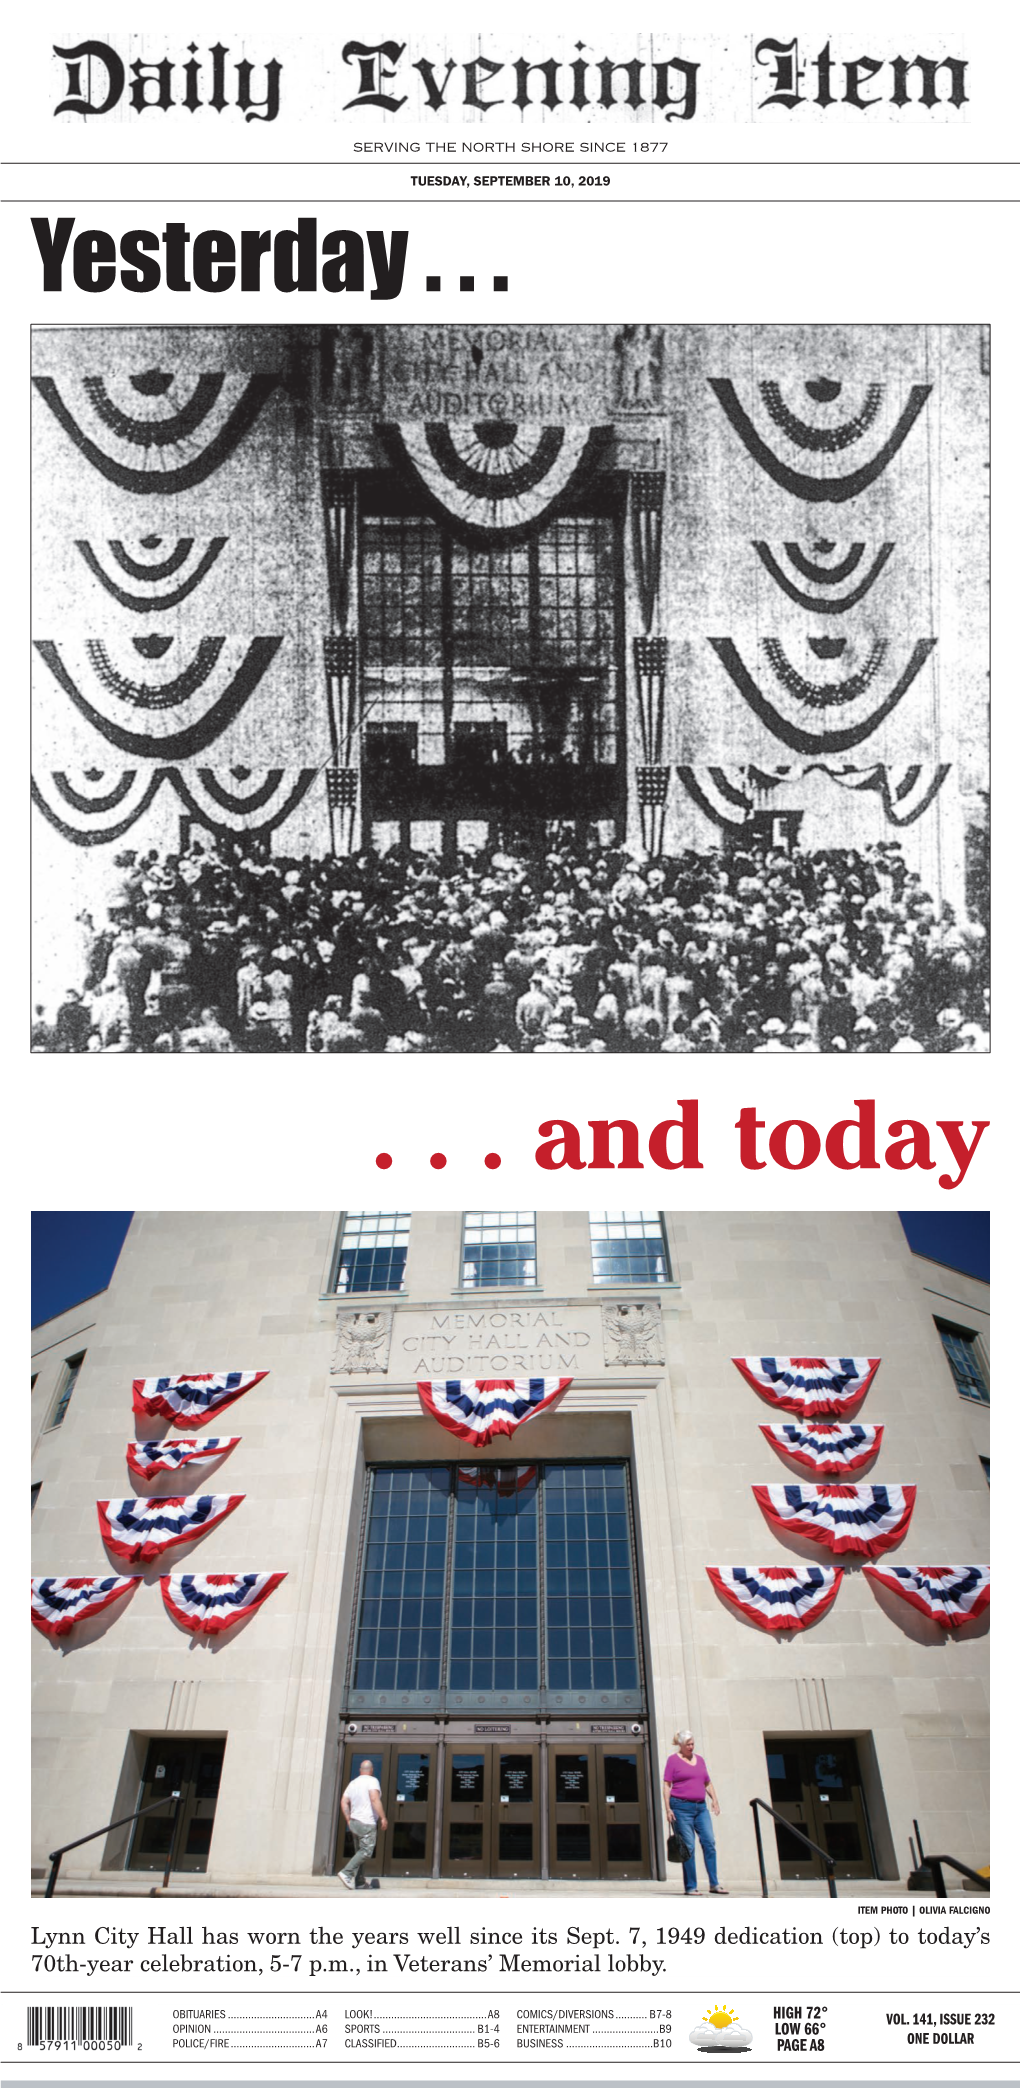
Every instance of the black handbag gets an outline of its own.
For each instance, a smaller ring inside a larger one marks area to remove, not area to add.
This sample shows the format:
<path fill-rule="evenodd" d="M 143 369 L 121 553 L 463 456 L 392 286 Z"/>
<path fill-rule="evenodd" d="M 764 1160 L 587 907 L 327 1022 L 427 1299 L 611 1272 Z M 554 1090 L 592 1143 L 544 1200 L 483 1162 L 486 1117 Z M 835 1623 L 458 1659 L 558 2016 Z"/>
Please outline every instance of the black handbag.
<path fill-rule="evenodd" d="M 678 1863 L 683 1860 L 683 1852 L 679 1837 L 675 1831 L 668 1835 L 666 1852 L 668 1862 Z"/>

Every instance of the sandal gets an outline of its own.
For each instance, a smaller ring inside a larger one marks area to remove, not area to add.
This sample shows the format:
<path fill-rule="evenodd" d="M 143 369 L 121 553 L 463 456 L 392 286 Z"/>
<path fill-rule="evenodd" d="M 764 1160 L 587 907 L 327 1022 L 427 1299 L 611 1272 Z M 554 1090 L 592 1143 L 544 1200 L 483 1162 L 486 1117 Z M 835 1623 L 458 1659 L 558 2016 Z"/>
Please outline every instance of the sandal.
<path fill-rule="evenodd" d="M 711 1894 L 721 1896 L 729 1896 L 727 1889 L 720 1886 L 710 1887 Z"/>

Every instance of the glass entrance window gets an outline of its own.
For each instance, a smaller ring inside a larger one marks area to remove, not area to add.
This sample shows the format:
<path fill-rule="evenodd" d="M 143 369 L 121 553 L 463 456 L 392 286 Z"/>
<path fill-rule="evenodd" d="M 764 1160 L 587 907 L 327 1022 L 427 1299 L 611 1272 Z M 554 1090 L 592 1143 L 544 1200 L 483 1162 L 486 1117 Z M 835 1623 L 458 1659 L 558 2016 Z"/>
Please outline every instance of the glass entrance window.
<path fill-rule="evenodd" d="M 509 1804 L 531 1803 L 533 1796 L 533 1758 L 531 1754 L 501 1754 L 499 1758 L 499 1799 Z"/>
<path fill-rule="evenodd" d="M 440 1676 L 451 1472 L 443 1467 L 407 1467 L 377 1471 L 373 1476 L 370 1511 L 361 1578 L 360 1604 L 353 1679 L 355 1690 L 376 1698 L 399 1689 L 424 1695 L 438 1688 Z"/>
<path fill-rule="evenodd" d="M 548 1676 L 550 1690 L 570 1694 L 630 1691 L 638 1688 L 637 1638 L 626 1477 L 623 1466 L 548 1466 L 546 1473 L 545 1525 L 547 1570 Z"/>
<path fill-rule="evenodd" d="M 451 1796 L 456 1800 L 464 1800 L 481 1803 L 485 1798 L 485 1755 L 481 1752 L 467 1754 L 453 1753 L 451 1768 Z"/>
<path fill-rule="evenodd" d="M 461 1712 L 495 1706 L 536 1712 L 541 1707 L 624 1712 L 644 1709 L 628 1469 L 622 1461 L 567 1464 L 373 1467 L 370 1474 L 348 1702 L 350 1712 L 415 1708 Z"/>
<path fill-rule="evenodd" d="M 407 492 L 385 473 L 371 473 L 363 483 L 360 537 L 362 641 L 366 710 L 420 719 L 425 764 L 450 759 L 452 723 L 498 721 L 512 760 L 519 762 L 569 761 L 572 765 L 613 762 L 616 757 L 616 689 L 622 622 L 620 539 L 615 494 L 608 482 L 588 489 L 589 513 L 559 513 L 523 542 L 507 545 L 465 544 L 434 519 L 409 510 Z"/>
<path fill-rule="evenodd" d="M 512 1492 L 503 1491 L 498 1483 L 480 1484 L 478 1468 L 464 1468 L 458 1475 L 450 1616 L 449 1679 L 451 1690 L 516 1694 L 537 1689 L 539 1676 L 537 1473 L 524 1471 Z"/>
<path fill-rule="evenodd" d="M 585 1753 L 574 1755 L 557 1754 L 555 1760 L 555 1791 L 558 1802 L 587 1803 L 589 1799 L 589 1756 Z"/>
<path fill-rule="evenodd" d="M 428 1753 L 401 1753 L 397 1757 L 396 1793 L 398 1799 L 427 1800 L 429 1787 L 430 1757 Z"/>

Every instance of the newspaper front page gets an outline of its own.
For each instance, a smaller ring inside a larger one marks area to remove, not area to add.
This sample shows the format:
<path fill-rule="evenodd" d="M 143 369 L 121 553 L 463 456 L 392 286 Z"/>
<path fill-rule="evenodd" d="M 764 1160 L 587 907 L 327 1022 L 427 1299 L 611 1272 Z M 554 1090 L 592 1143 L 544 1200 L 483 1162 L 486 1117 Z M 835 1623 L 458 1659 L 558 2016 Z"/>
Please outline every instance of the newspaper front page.
<path fill-rule="evenodd" d="M 288 15 L 29 18 L 12 25 L 4 237 L 10 464 L 6 570 L 32 705 L 14 698 L 16 766 L 31 769 L 31 1066 L 31 1140 L 16 1136 L 17 1207 L 135 1210 L 109 1286 L 36 1328 L 32 1369 L 32 1647 L 12 1624 L 3 2054 L 14 2080 L 162 2083 L 184 2062 L 204 2081 L 1004 2081 L 1016 2075 L 1009 1647 L 991 1664 L 988 1287 L 938 1246 L 914 1251 L 896 1213 L 993 1213 L 1005 1241 L 1011 965 L 999 964 L 998 1074 L 991 1046 L 990 577 L 997 562 L 1003 653 L 1015 551 L 1015 29 L 988 14 L 935 18 L 908 4 L 817 21 L 740 6 L 687 13 Z M 1005 775 L 1014 751 L 1008 697 L 996 744 Z"/>

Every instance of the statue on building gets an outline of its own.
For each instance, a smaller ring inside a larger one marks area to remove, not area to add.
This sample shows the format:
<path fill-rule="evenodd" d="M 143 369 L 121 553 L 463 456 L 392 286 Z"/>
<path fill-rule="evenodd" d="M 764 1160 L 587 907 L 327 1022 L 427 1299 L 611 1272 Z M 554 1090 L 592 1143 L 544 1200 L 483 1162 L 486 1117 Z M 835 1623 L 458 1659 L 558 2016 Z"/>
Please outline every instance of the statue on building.
<path fill-rule="evenodd" d="M 663 345 L 663 328 L 658 326 L 631 324 L 623 327 L 617 336 L 616 347 L 619 363 L 619 386 L 620 404 L 624 407 L 657 407 L 661 401 Z"/>
<path fill-rule="evenodd" d="M 340 1310 L 337 1315 L 337 1339 L 331 1370 L 333 1374 L 352 1374 L 375 1371 L 385 1372 L 388 1367 L 388 1357 L 393 1315 L 391 1310 L 366 1310 L 354 1308 Z"/>
<path fill-rule="evenodd" d="M 602 1307 L 605 1364 L 663 1364 L 664 1355 L 661 1307 L 657 1300 L 606 1303 Z"/>

